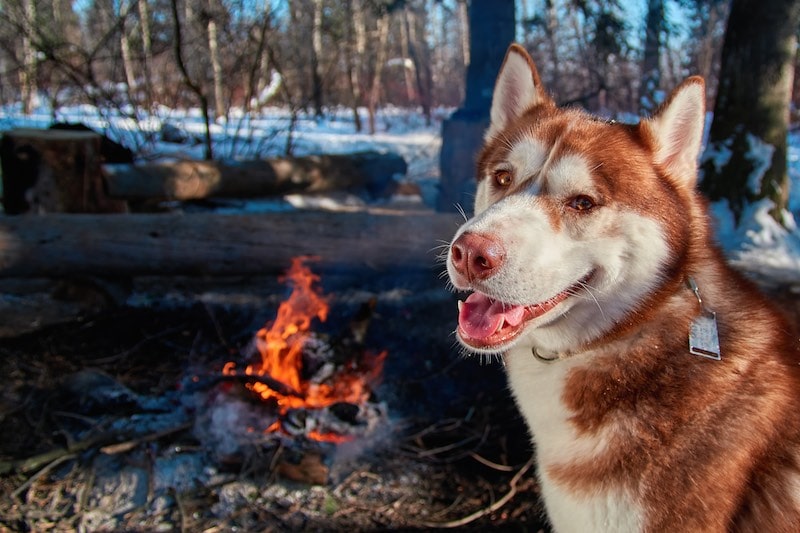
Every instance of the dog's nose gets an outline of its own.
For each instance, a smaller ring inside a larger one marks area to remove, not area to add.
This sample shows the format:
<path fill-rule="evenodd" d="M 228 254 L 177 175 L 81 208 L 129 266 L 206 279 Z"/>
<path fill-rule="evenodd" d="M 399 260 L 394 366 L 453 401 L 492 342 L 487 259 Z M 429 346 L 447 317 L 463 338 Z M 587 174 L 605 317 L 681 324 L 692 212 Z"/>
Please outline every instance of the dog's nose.
<path fill-rule="evenodd" d="M 493 275 L 504 263 L 506 253 L 502 243 L 488 235 L 466 232 L 457 238 L 451 245 L 450 256 L 452 265 L 458 273 L 470 281 L 478 279 L 485 279 Z"/>

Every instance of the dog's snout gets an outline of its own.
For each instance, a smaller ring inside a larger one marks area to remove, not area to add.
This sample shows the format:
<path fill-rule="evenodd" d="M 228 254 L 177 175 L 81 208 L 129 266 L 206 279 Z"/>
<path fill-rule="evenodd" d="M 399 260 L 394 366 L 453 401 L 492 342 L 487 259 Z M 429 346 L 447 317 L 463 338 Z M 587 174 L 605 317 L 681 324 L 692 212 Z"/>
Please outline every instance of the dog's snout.
<path fill-rule="evenodd" d="M 450 256 L 452 265 L 459 274 L 463 276 L 469 281 L 480 279 L 485 279 L 493 275 L 504 263 L 506 254 L 504 246 L 497 239 L 487 235 L 467 232 L 458 237 L 451 245 L 451 252 Z"/>

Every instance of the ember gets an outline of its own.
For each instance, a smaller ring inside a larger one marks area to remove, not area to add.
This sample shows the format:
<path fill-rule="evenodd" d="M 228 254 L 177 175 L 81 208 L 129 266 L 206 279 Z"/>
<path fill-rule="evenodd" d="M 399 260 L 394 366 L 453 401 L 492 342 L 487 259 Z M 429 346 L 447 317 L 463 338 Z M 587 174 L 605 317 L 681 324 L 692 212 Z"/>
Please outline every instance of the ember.
<path fill-rule="evenodd" d="M 320 279 L 304 263 L 308 258 L 294 258 L 290 268 L 282 280 L 290 283 L 293 289 L 288 299 L 280 304 L 275 321 L 257 332 L 255 338 L 255 343 L 260 360 L 246 366 L 243 375 L 255 377 L 252 381 L 247 381 L 244 385 L 258 397 L 266 401 L 274 402 L 278 409 L 279 419 L 264 429 L 265 434 L 280 431 L 292 434 L 297 432 L 287 430 L 284 417 L 293 409 L 316 410 L 342 403 L 362 405 L 369 399 L 372 387 L 380 380 L 386 352 L 375 355 L 365 354 L 361 357 L 354 357 L 347 364 L 326 372 L 317 372 L 312 376 L 306 376 L 304 371 L 305 349 L 312 336 L 310 329 L 314 318 L 324 322 L 328 317 L 329 306 L 317 285 Z M 349 438 L 345 435 L 310 428 L 304 435 L 310 439 L 327 442 L 341 442 Z M 223 367 L 222 374 L 229 376 L 242 375 L 236 369 L 236 363 L 230 361 Z"/>

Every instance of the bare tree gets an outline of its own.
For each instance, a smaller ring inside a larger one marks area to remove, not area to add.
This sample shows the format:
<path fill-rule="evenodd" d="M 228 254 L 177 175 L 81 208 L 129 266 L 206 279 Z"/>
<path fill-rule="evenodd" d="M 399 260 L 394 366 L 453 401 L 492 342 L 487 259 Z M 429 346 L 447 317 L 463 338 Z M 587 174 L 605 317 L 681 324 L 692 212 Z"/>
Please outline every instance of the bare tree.
<path fill-rule="evenodd" d="M 408 39 L 408 54 L 413 64 L 418 96 L 426 121 L 429 126 L 431 122 L 431 88 L 430 59 L 427 46 L 424 38 L 425 18 L 418 6 L 413 6 L 407 1 L 403 13 L 403 23 Z"/>
<path fill-rule="evenodd" d="M 661 44 L 664 22 L 664 0 L 648 0 L 645 29 L 645 43 L 641 83 L 639 92 L 640 102 L 640 111 L 645 114 L 649 114 L 654 111 L 659 103 L 658 93 L 661 83 Z"/>
<path fill-rule="evenodd" d="M 315 115 L 320 118 L 323 114 L 323 76 L 322 72 L 321 59 L 323 55 L 322 32 L 323 5 L 322 0 L 312 0 L 313 11 L 312 28 L 311 65 L 312 87 L 312 98 L 314 105 Z"/>
<path fill-rule="evenodd" d="M 23 111 L 26 115 L 31 113 L 35 104 L 36 95 L 38 87 L 37 82 L 37 69 L 36 50 L 32 41 L 37 14 L 35 0 L 22 0 L 23 11 L 22 16 L 23 23 L 22 42 L 22 67 L 20 70 L 20 80 L 21 96 L 23 107 Z"/>
<path fill-rule="evenodd" d="M 190 76 L 183 57 L 182 38 L 182 30 L 178 4 L 178 0 L 170 0 L 171 14 L 173 21 L 174 38 L 173 45 L 174 56 L 184 84 L 191 90 L 198 99 L 203 116 L 205 127 L 205 159 L 209 160 L 213 159 L 213 151 L 210 126 L 209 107 L 208 98 L 200 85 Z"/>
<path fill-rule="evenodd" d="M 226 109 L 224 96 L 223 79 L 223 74 L 219 49 L 219 40 L 217 20 L 217 9 L 215 9 L 214 0 L 209 0 L 208 9 L 206 14 L 207 20 L 206 24 L 208 43 L 209 58 L 212 70 L 215 118 L 226 117 Z"/>
<path fill-rule="evenodd" d="M 348 5 L 349 10 L 347 20 L 351 21 L 347 26 L 349 30 L 346 35 L 350 36 L 347 40 L 348 47 L 347 62 L 347 80 L 350 91 L 350 103 L 353 114 L 355 128 L 358 133 L 362 130 L 362 124 L 358 108 L 361 102 L 362 92 L 363 60 L 366 54 L 367 40 L 363 0 L 349 0 Z"/>
<path fill-rule="evenodd" d="M 136 78 L 129 37 L 127 18 L 120 17 L 120 46 L 124 73 L 126 81 L 128 96 L 131 103 L 135 102 L 134 93 L 136 90 Z M 121 5 L 121 11 L 125 11 Z"/>
<path fill-rule="evenodd" d="M 376 49 L 375 60 L 367 107 L 368 111 L 368 126 L 370 135 L 376 133 L 376 115 L 378 102 L 380 101 L 382 72 L 387 59 L 387 48 L 389 33 L 389 28 L 390 14 L 386 6 L 381 5 L 377 7 L 376 38 Z"/>
<path fill-rule="evenodd" d="M 142 72 L 144 84 L 144 93 L 148 110 L 152 110 L 153 94 L 153 84 L 150 66 L 153 59 L 153 49 L 149 9 L 147 0 L 137 0 L 142 43 Z"/>

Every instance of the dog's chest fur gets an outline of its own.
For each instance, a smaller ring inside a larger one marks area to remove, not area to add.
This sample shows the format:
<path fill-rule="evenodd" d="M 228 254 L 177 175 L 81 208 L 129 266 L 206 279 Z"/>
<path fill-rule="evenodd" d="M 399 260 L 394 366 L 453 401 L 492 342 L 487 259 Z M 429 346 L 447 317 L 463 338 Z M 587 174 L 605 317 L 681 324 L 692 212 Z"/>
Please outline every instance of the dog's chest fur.
<path fill-rule="evenodd" d="M 607 454 L 611 435 L 614 431 L 613 423 L 592 435 L 580 435 L 571 421 L 573 414 L 560 399 L 564 397 L 568 377 L 573 369 L 584 365 L 582 357 L 547 364 L 537 361 L 530 352 L 523 349 L 506 354 L 506 363 L 509 382 L 517 403 L 529 426 L 536 448 L 539 479 L 549 518 L 556 531 L 594 532 L 615 531 L 639 531 L 642 525 L 641 510 L 627 489 L 611 480 L 603 490 L 579 491 L 561 485 L 552 479 L 549 473 L 551 467 L 568 465 L 577 459 L 590 460 Z"/>

